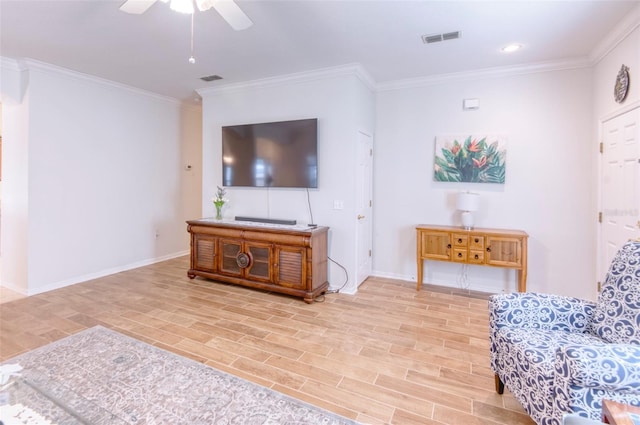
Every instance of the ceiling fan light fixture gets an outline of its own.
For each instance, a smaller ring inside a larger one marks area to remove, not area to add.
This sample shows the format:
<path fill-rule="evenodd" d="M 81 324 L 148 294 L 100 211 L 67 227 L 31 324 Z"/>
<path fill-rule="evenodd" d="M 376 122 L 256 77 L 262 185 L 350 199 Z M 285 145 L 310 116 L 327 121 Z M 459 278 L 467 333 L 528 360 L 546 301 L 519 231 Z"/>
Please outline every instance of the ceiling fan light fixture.
<path fill-rule="evenodd" d="M 175 11 L 180 13 L 189 14 L 194 14 L 194 9 L 193 0 L 171 0 L 170 4 L 170 8 Z"/>
<path fill-rule="evenodd" d="M 205 11 L 213 7 L 213 0 L 195 0 L 197 6 L 200 11 Z"/>

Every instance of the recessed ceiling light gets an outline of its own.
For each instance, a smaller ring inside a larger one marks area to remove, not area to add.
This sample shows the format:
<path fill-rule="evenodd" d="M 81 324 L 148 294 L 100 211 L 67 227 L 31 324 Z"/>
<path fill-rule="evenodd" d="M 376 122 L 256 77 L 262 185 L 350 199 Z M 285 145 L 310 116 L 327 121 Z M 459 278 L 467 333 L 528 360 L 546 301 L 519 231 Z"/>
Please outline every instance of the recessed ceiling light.
<path fill-rule="evenodd" d="M 517 51 L 521 49 L 523 46 L 522 44 L 514 43 L 506 45 L 500 50 L 504 53 L 512 53 Z"/>

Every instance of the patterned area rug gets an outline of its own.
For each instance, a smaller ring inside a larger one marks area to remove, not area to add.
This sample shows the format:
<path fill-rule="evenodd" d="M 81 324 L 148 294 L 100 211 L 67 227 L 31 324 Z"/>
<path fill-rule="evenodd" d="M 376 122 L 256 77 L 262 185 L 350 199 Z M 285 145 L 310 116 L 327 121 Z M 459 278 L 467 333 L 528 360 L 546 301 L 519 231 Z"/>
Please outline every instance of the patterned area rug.
<path fill-rule="evenodd" d="M 15 385 L 12 398 L 42 414 L 60 415 L 50 403 L 52 399 L 67 406 L 67 415 L 56 419 L 57 423 L 69 423 L 158 425 L 173 424 L 204 425 L 219 424 L 257 425 L 262 424 L 285 425 L 319 424 L 326 425 L 357 425 L 356 422 L 261 386 L 147 344 L 103 327 L 97 326 L 8 360 L 4 363 L 18 363 L 25 368 L 22 375 L 27 385 Z"/>

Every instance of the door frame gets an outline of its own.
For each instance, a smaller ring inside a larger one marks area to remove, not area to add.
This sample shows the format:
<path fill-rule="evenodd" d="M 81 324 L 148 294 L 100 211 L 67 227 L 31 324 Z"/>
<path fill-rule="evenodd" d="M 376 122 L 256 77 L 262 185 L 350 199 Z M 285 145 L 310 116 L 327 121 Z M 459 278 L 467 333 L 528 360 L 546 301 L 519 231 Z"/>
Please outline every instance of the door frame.
<path fill-rule="evenodd" d="M 373 135 L 366 131 L 362 130 L 358 130 L 357 135 L 356 160 L 358 160 L 359 151 L 361 148 L 360 144 L 362 135 L 368 139 L 369 146 L 371 150 L 369 157 L 370 166 L 369 169 L 369 175 L 365 177 L 368 181 L 370 204 L 367 209 L 368 223 L 365 230 L 368 241 L 370 255 L 369 256 L 369 264 L 367 276 L 363 276 L 360 272 L 361 271 L 360 256 L 359 257 L 362 233 L 361 232 L 361 226 L 358 218 L 354 217 L 356 229 L 355 236 L 355 282 L 356 288 L 362 283 L 371 275 L 372 270 L 373 252 L 373 184 L 373 147 L 374 139 Z M 366 182 L 361 182 L 359 174 L 356 177 L 356 197 L 358 196 L 358 192 L 361 188 L 360 184 L 366 184 Z M 360 213 L 360 206 L 356 204 L 356 215 Z"/>
<path fill-rule="evenodd" d="M 609 268 L 609 264 L 605 264 L 605 254 L 603 244 L 603 223 L 599 222 L 598 218 L 598 214 L 603 211 L 602 189 L 603 171 L 603 164 L 604 156 L 600 151 L 600 143 L 603 143 L 604 135 L 604 123 L 634 110 L 640 108 L 640 100 L 637 100 L 621 107 L 599 118 L 598 123 L 598 137 L 596 141 L 597 167 L 597 208 L 595 216 L 596 228 L 596 282 L 603 282 L 605 275 Z M 595 294 L 598 295 L 599 288 L 595 287 Z"/>

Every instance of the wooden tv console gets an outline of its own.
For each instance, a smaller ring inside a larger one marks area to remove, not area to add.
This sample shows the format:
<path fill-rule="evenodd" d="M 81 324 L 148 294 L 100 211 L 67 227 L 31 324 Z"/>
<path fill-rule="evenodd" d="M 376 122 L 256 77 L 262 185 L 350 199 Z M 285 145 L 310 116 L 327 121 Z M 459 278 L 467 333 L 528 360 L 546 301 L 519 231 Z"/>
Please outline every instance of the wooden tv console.
<path fill-rule="evenodd" d="M 192 279 L 198 276 L 224 282 L 296 296 L 303 297 L 305 302 L 312 303 L 317 296 L 326 292 L 329 286 L 328 278 L 328 227 L 321 226 L 313 228 L 301 225 L 290 226 L 209 219 L 187 221 L 191 242 L 190 268 L 186 274 Z"/>

